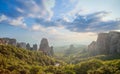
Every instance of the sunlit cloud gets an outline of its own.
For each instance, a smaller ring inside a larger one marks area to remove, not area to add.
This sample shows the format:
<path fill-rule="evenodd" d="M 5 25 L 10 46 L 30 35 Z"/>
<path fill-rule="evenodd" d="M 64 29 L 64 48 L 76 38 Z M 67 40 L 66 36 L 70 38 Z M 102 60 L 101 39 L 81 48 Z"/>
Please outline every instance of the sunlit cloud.
<path fill-rule="evenodd" d="M 7 17 L 5 15 L 1 15 L 0 18 L 0 22 L 7 20 Z"/>
<path fill-rule="evenodd" d="M 32 26 L 32 30 L 35 31 L 45 31 L 46 29 L 40 25 L 39 24 L 35 24 Z"/>
<path fill-rule="evenodd" d="M 9 22 L 10 25 L 22 27 L 23 28 L 27 28 L 27 24 L 24 22 L 24 18 L 23 17 L 19 17 L 16 19 L 14 19 L 10 21 Z"/>

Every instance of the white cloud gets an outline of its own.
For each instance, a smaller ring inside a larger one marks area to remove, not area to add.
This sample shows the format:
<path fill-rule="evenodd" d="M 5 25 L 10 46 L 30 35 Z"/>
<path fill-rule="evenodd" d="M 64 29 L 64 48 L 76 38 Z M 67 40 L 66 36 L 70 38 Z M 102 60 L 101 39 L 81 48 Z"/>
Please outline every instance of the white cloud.
<path fill-rule="evenodd" d="M 70 21 L 67 17 L 63 16 L 63 20 L 67 21 L 65 22 L 70 22 Z"/>
<path fill-rule="evenodd" d="M 46 37 L 53 40 L 53 43 L 55 40 L 55 44 L 57 41 L 58 43 L 62 41 L 63 42 L 67 41 L 71 43 L 78 43 L 85 44 L 89 44 L 91 41 L 96 40 L 97 36 L 97 34 L 92 32 L 87 32 L 83 33 L 68 31 L 70 30 L 65 29 L 65 27 L 58 26 L 56 27 L 44 27 L 39 24 L 36 24 L 32 26 L 32 30 L 34 31 L 38 31 L 35 33 L 42 33 L 43 37 L 45 36 Z M 81 43 L 82 42 L 84 43 Z"/>
<path fill-rule="evenodd" d="M 35 31 L 45 31 L 45 28 L 43 27 L 39 24 L 35 24 L 32 26 L 32 30 Z"/>
<path fill-rule="evenodd" d="M 8 19 L 7 16 L 3 15 L 1 15 L 0 18 L 0 22 L 4 21 Z"/>
<path fill-rule="evenodd" d="M 16 26 L 24 28 L 27 28 L 27 25 L 24 21 L 24 17 L 19 17 L 16 19 L 12 19 L 4 15 L 1 15 L 0 18 L 0 22 L 5 21 L 5 23 L 8 23 L 9 25 Z"/>
<path fill-rule="evenodd" d="M 32 37 L 38 40 L 42 37 L 46 37 L 51 41 L 49 42 L 53 42 L 49 44 L 58 45 L 63 45 L 64 42 L 64 45 L 73 44 L 88 44 L 92 42 L 90 41 L 96 40 L 97 36 L 97 34 L 96 33 L 88 32 L 83 33 L 73 32 L 66 29 L 62 27 L 63 28 L 59 27 L 49 27 L 47 28 L 36 25 L 35 27 L 34 25 L 34 30 L 37 30 L 37 32 L 33 32 L 36 34 Z M 43 29 L 42 31 L 40 30 Z"/>
<path fill-rule="evenodd" d="M 79 0 L 78 2 L 74 8 L 66 13 L 61 14 L 63 15 L 63 18 L 68 19 L 66 20 L 73 21 L 76 17 L 76 15 L 81 15 L 85 14 L 90 10 L 86 10 L 88 9 L 81 7 L 79 4 Z M 73 0 L 71 0 L 71 1 L 72 1 Z"/>
<path fill-rule="evenodd" d="M 24 21 L 24 17 L 18 17 L 17 19 L 13 19 L 9 21 L 10 25 L 17 26 L 24 28 L 27 28 L 27 25 Z"/>
<path fill-rule="evenodd" d="M 46 0 L 48 1 L 43 0 L 43 2 L 47 11 L 49 15 L 48 16 L 48 20 L 52 20 L 51 19 L 54 13 L 52 10 L 52 9 L 55 5 L 55 0 Z"/>
<path fill-rule="evenodd" d="M 42 18 L 46 20 L 51 20 L 52 17 L 54 13 L 53 13 L 52 9 L 55 5 L 55 0 L 40 0 L 40 2 L 37 2 L 33 0 L 28 0 L 30 1 L 23 1 L 25 2 L 20 1 L 25 5 L 25 9 L 24 10 L 26 14 L 28 17 L 37 18 Z M 24 11 L 18 8 L 17 9 L 18 11 L 22 12 Z M 29 12 L 29 13 L 28 14 L 28 12 Z"/>
<path fill-rule="evenodd" d="M 59 26 L 55 27 L 56 26 L 52 27 L 45 27 L 40 24 L 36 24 L 32 25 L 32 26 L 31 30 L 34 31 L 40 32 L 38 31 L 45 33 L 47 33 L 49 35 L 58 35 L 64 33 L 60 31 L 63 31 L 65 28 L 63 26 Z"/>
<path fill-rule="evenodd" d="M 44 16 L 45 16 L 46 13 L 44 12 L 46 12 L 44 8 L 44 6 L 40 6 L 43 4 L 39 5 L 34 1 L 32 0 L 29 1 L 26 1 L 22 2 L 26 7 L 28 9 L 24 9 L 28 16 L 29 17 L 36 18 L 40 18 Z M 29 12 L 29 13 L 28 14 L 28 12 Z"/>
<path fill-rule="evenodd" d="M 24 10 L 20 8 L 17 7 L 16 10 L 22 13 L 24 13 Z"/>
<path fill-rule="evenodd" d="M 32 25 L 32 26 L 31 30 L 34 31 L 40 31 L 44 33 L 51 34 L 57 34 L 61 32 L 58 32 L 64 28 L 65 27 L 60 26 L 56 27 L 45 27 L 40 24 L 36 24 Z"/>

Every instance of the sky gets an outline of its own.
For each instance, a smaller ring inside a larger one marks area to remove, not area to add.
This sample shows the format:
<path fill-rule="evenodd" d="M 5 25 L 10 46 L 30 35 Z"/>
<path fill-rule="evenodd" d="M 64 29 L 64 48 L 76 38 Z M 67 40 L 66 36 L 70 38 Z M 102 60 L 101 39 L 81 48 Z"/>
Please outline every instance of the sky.
<path fill-rule="evenodd" d="M 85 45 L 89 44 L 97 38 L 97 34 L 101 32 L 108 32 L 112 30 L 120 31 L 120 8 L 119 10 L 120 4 L 120 0 L 0 0 L 0 37 L 6 37 L 15 38 L 20 42 L 27 42 L 31 44 L 37 43 L 38 44 L 39 44 L 41 39 L 43 38 L 47 38 L 49 42 L 50 45 L 57 46 L 75 44 L 80 44 Z"/>

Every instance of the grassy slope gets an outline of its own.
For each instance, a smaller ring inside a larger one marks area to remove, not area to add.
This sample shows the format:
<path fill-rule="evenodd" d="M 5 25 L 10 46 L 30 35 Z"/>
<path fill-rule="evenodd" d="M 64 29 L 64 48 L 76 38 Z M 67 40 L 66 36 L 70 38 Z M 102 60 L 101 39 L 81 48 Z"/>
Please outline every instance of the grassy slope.
<path fill-rule="evenodd" d="M 43 52 L 37 51 L 31 51 L 23 49 L 17 48 L 12 46 L 0 45 L 0 59 L 1 57 L 0 62 L 4 60 L 5 61 L 7 61 L 5 62 L 10 64 L 15 63 L 13 64 L 18 63 L 32 65 L 38 65 L 42 66 L 47 65 L 54 65 L 56 61 L 54 59 L 47 56 L 42 53 Z M 13 62 L 8 62 L 11 61 Z"/>
<path fill-rule="evenodd" d="M 102 55 L 96 56 L 85 58 L 75 57 L 76 59 L 80 59 L 77 62 L 77 64 L 66 64 L 56 67 L 58 66 L 54 66 L 55 63 L 60 61 L 57 61 L 54 59 L 43 54 L 42 52 L 38 51 L 31 51 L 14 47 L 12 46 L 0 45 L 0 74 L 120 74 L 120 59 L 119 61 L 120 55 Z M 72 60 L 74 60 L 73 58 Z"/>

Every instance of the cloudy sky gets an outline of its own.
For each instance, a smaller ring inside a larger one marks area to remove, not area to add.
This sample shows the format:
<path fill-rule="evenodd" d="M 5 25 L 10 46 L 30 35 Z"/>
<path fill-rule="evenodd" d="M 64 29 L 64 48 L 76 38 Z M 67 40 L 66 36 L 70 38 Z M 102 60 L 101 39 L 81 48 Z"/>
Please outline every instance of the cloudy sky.
<path fill-rule="evenodd" d="M 0 0 L 0 37 L 6 37 L 15 38 L 19 41 L 22 41 L 32 43 L 30 44 L 36 43 L 40 43 L 40 41 L 43 37 L 48 38 L 49 41 L 51 45 L 57 46 L 60 45 L 79 44 L 89 44 L 91 41 L 96 40 L 97 36 L 98 33 L 103 32 L 107 32 L 113 30 L 120 30 L 120 8 L 119 10 L 120 5 L 120 1 L 118 0 Z"/>

